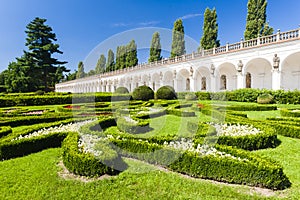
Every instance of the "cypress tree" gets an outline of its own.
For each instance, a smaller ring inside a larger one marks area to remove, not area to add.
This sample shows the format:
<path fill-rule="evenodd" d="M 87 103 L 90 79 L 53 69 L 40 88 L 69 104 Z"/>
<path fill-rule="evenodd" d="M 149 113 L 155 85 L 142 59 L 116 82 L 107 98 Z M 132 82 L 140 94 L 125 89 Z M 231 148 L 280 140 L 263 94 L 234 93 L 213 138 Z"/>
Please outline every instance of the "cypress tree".
<path fill-rule="evenodd" d="M 220 46 L 220 42 L 221 41 L 217 40 L 218 34 L 218 30 L 217 15 L 215 7 L 213 10 L 206 8 L 204 15 L 203 34 L 203 35 L 200 42 L 201 46 L 201 48 L 205 49 L 209 49 Z"/>
<path fill-rule="evenodd" d="M 115 69 L 114 54 L 114 52 L 110 49 L 109 48 L 107 59 L 106 67 L 106 71 L 114 71 Z"/>
<path fill-rule="evenodd" d="M 106 59 L 104 55 L 102 54 L 101 54 L 99 59 L 98 60 L 95 70 L 95 74 L 99 74 L 104 72 L 105 71 Z"/>
<path fill-rule="evenodd" d="M 161 54 L 161 49 L 160 36 L 159 32 L 155 32 L 152 37 L 152 39 L 150 49 L 150 56 L 148 60 L 148 62 L 152 62 L 157 61 L 162 59 Z"/>
<path fill-rule="evenodd" d="M 184 31 L 183 22 L 182 24 L 182 19 L 179 19 L 175 21 L 172 33 L 172 41 L 171 58 L 172 58 L 176 56 L 180 56 L 186 53 L 185 48 Z"/>
<path fill-rule="evenodd" d="M 273 30 L 266 21 L 267 15 L 266 17 L 267 0 L 248 0 L 247 8 L 248 8 L 247 18 L 246 25 L 246 29 L 244 33 L 245 40 L 248 40 L 256 38 L 259 36 L 263 36 L 272 34 Z"/>
<path fill-rule="evenodd" d="M 81 78 L 85 77 L 84 66 L 83 62 L 81 60 L 78 65 L 78 70 L 77 71 L 76 78 Z"/>
<path fill-rule="evenodd" d="M 137 46 L 135 42 L 135 40 L 131 40 L 127 46 L 126 45 L 125 62 L 126 62 L 125 67 L 130 67 L 134 66 L 138 64 L 137 51 Z"/>

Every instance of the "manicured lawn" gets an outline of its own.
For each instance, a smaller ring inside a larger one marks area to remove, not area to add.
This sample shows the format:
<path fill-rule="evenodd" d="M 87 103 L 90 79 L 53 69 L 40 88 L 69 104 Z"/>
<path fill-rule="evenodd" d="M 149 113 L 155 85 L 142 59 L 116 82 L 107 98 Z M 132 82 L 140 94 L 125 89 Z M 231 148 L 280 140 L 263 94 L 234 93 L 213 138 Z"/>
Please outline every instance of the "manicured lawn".
<path fill-rule="evenodd" d="M 115 177 L 86 183 L 76 180 L 66 180 L 58 176 L 58 172 L 62 170 L 58 165 L 61 159 L 61 149 L 50 149 L 24 157 L 0 162 L 0 169 L 1 173 L 0 180 L 0 199 L 94 199 L 189 199 L 265 199 L 265 197 L 254 196 L 249 194 L 254 192 L 249 187 L 232 185 L 218 184 L 205 180 L 187 178 L 175 173 L 161 171 L 155 167 L 141 162 L 125 159 L 129 165 L 129 169 Z"/>

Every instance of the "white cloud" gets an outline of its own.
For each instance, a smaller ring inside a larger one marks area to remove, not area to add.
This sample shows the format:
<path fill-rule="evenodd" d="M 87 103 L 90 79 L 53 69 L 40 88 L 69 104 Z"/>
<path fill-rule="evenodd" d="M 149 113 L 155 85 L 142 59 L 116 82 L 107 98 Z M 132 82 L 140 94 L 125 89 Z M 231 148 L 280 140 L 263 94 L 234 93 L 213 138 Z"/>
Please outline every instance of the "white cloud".
<path fill-rule="evenodd" d="M 194 17 L 202 16 L 202 14 L 198 13 L 194 13 L 196 14 L 188 14 L 181 17 L 180 18 L 184 20 L 185 19 L 196 18 Z"/>
<path fill-rule="evenodd" d="M 110 26 L 114 27 L 122 27 L 137 26 L 152 26 L 156 25 L 160 23 L 159 21 L 146 21 L 146 22 L 130 23 L 122 23 L 124 22 L 119 23 L 115 23 Z"/>

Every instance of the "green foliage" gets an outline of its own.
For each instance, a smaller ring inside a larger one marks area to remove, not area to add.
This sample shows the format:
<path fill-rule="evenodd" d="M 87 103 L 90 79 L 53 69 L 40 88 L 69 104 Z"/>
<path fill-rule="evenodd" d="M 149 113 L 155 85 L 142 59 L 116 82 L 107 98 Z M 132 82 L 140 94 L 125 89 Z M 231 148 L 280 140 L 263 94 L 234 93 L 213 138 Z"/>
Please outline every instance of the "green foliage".
<path fill-rule="evenodd" d="M 140 100 L 147 101 L 151 99 L 154 99 L 154 92 L 150 87 L 146 86 L 140 86 L 136 88 L 135 88 L 133 92 L 132 96 L 134 100 Z"/>
<path fill-rule="evenodd" d="M 300 110 L 296 109 L 296 110 L 280 109 L 280 112 L 281 116 L 286 117 L 300 117 Z"/>
<path fill-rule="evenodd" d="M 273 97 L 271 94 L 263 94 L 259 96 L 258 95 L 257 102 L 257 103 L 262 104 L 268 104 L 272 103 L 274 98 Z"/>
<path fill-rule="evenodd" d="M 67 135 L 67 133 L 51 133 L 53 134 L 49 134 L 35 137 L 18 140 L 10 141 L 1 141 L 0 144 L 0 160 L 5 160 L 13 158 L 18 157 L 24 156 L 33 153 L 38 152 L 45 149 L 50 148 L 60 147 L 63 140 Z"/>
<path fill-rule="evenodd" d="M 185 100 L 189 100 L 187 101 L 192 100 L 197 100 L 197 96 L 193 93 L 189 93 L 185 95 Z"/>
<path fill-rule="evenodd" d="M 259 36 L 263 36 L 272 34 L 273 30 L 266 21 L 267 16 L 266 15 L 267 0 L 249 0 L 247 6 L 248 10 L 246 26 L 246 29 L 244 33 L 245 40 L 248 40 L 256 38 Z"/>
<path fill-rule="evenodd" d="M 145 133 L 151 130 L 151 128 L 149 126 L 149 121 L 145 120 L 139 120 L 135 122 L 137 123 L 130 122 L 125 119 L 126 118 L 120 117 L 117 121 L 117 126 L 119 130 L 124 132 L 134 134 L 138 134 Z"/>
<path fill-rule="evenodd" d="M 218 30 L 217 15 L 215 7 L 213 10 L 206 8 L 204 15 L 203 34 L 203 35 L 200 42 L 201 46 L 201 48 L 206 49 L 204 50 L 209 49 L 220 46 L 220 41 L 216 38 L 218 38 Z"/>
<path fill-rule="evenodd" d="M 159 99 L 170 100 L 177 99 L 177 96 L 175 91 L 173 87 L 169 86 L 163 86 L 159 88 L 156 93 L 156 98 Z"/>
<path fill-rule="evenodd" d="M 137 51 L 137 46 L 134 40 L 131 40 L 127 45 L 123 46 L 118 46 L 117 49 L 116 56 L 116 60 L 115 69 L 123 69 L 128 67 L 132 67 L 138 64 Z"/>
<path fill-rule="evenodd" d="M 37 95 L 44 95 L 45 93 L 45 92 L 41 90 L 38 90 L 34 93 Z"/>
<path fill-rule="evenodd" d="M 212 156 L 200 156 L 195 153 L 178 151 L 168 148 L 164 148 L 160 145 L 142 141 L 133 140 L 133 139 L 122 140 L 113 139 L 113 143 L 122 149 L 121 154 L 127 156 L 147 161 L 148 162 L 166 166 L 171 170 L 189 175 L 195 177 L 205 178 L 233 183 L 237 183 L 260 186 L 273 189 L 284 189 L 290 186 L 291 184 L 286 176 L 283 172 L 283 169 L 277 164 L 248 153 L 248 152 L 231 148 L 232 147 L 218 146 L 217 148 L 222 151 L 244 159 L 244 158 L 250 160 L 246 162 L 239 161 L 236 159 L 224 158 Z"/>
<path fill-rule="evenodd" d="M 100 57 L 97 62 L 95 70 L 95 74 L 99 74 L 104 72 L 106 67 L 106 59 L 104 55 L 102 54 L 101 53 Z"/>
<path fill-rule="evenodd" d="M 160 36 L 159 32 L 155 32 L 152 37 L 152 39 L 150 49 L 150 56 L 148 60 L 148 62 L 152 62 L 157 61 L 162 59 L 161 53 L 161 49 Z"/>
<path fill-rule="evenodd" d="M 172 58 L 178 56 L 184 55 L 186 52 L 185 48 L 184 31 L 184 27 L 182 21 L 182 19 L 179 19 L 174 22 L 174 25 L 172 33 L 172 42 L 171 55 L 170 57 Z"/>
<path fill-rule="evenodd" d="M 115 93 L 120 94 L 128 94 L 129 92 L 129 90 L 125 87 L 118 87 L 115 92 Z"/>
<path fill-rule="evenodd" d="M 82 78 L 85 77 L 84 66 L 83 62 L 81 60 L 78 65 L 78 69 L 76 75 L 77 80 L 78 78 Z"/>
<path fill-rule="evenodd" d="M 119 171 L 114 169 L 114 167 L 125 170 L 127 166 L 122 159 L 115 151 L 111 149 L 110 144 L 101 140 L 102 144 L 97 144 L 98 150 L 101 150 L 105 153 L 99 157 L 96 157 L 90 153 L 83 153 L 78 150 L 78 144 L 79 138 L 78 133 L 70 133 L 64 141 L 62 146 L 63 150 L 63 162 L 67 169 L 71 172 L 75 174 L 86 176 L 100 176 L 104 174 L 108 174 L 113 175 L 117 174 Z"/>
<path fill-rule="evenodd" d="M 115 69 L 114 53 L 110 48 L 108 52 L 107 59 L 106 67 L 105 71 L 109 72 L 110 71 L 114 71 Z"/>
<path fill-rule="evenodd" d="M 55 53 L 61 54 L 64 53 L 59 50 L 59 45 L 52 43 L 57 40 L 55 33 L 52 32 L 52 28 L 45 24 L 46 20 L 37 17 L 26 26 L 27 30 L 25 32 L 27 35 L 26 41 L 26 45 L 29 50 L 28 52 L 24 51 L 24 56 L 17 61 L 22 67 L 26 68 L 30 68 L 30 72 L 24 75 L 33 80 L 30 81 L 34 81 L 35 85 L 39 87 L 43 86 L 44 90 L 48 92 L 49 87 L 53 87 L 56 83 L 63 79 L 63 72 L 69 72 L 63 65 L 68 62 L 59 61 L 51 56 Z M 34 88 L 35 91 L 38 88 Z"/>
<path fill-rule="evenodd" d="M 0 127 L 0 138 L 5 136 L 13 132 L 12 131 L 12 130 L 10 126 L 4 126 Z"/>

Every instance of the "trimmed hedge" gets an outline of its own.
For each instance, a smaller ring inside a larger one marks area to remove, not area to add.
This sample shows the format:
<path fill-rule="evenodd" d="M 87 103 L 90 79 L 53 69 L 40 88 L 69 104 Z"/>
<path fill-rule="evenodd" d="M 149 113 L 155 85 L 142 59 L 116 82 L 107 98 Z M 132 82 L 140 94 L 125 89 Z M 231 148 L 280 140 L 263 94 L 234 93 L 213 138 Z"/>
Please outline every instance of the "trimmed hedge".
<path fill-rule="evenodd" d="M 188 122 L 188 130 L 192 133 L 196 133 L 194 142 L 197 144 L 202 144 L 204 140 L 204 138 L 210 140 L 217 141 L 217 144 L 231 146 L 242 149 L 251 151 L 254 150 L 269 148 L 274 148 L 280 144 L 280 140 L 278 140 L 277 136 L 274 129 L 262 125 L 260 126 L 258 125 L 254 126 L 264 132 L 261 134 L 252 135 L 238 136 L 216 136 L 217 134 L 215 128 L 209 125 L 203 123 L 199 123 L 197 124 L 192 122 Z"/>
<path fill-rule="evenodd" d="M 125 132 L 133 134 L 139 134 L 148 132 L 152 130 L 149 125 L 149 121 L 145 120 L 140 120 L 136 122 L 138 123 L 133 123 L 129 122 L 125 119 L 122 117 L 121 117 L 117 119 L 117 126 L 119 130 Z"/>
<path fill-rule="evenodd" d="M 2 126 L 4 127 L 0 127 L 0 138 L 9 134 L 12 133 L 12 130 L 10 126 Z"/>
<path fill-rule="evenodd" d="M 135 100 L 140 100 L 147 101 L 151 99 L 154 99 L 154 92 L 150 87 L 146 86 L 140 86 L 136 88 L 135 88 L 133 92 L 132 97 Z"/>
<path fill-rule="evenodd" d="M 300 117 L 300 111 L 299 109 L 295 110 L 297 109 L 294 110 L 282 109 L 280 109 L 280 112 L 281 116 L 286 117 Z"/>
<path fill-rule="evenodd" d="M 228 147 L 218 146 L 217 148 L 222 151 L 233 155 L 242 159 L 247 159 L 250 161 L 240 161 L 237 159 L 216 157 L 211 155 L 207 156 L 200 156 L 194 153 L 188 152 L 181 152 L 175 149 L 167 148 L 157 144 L 152 144 L 144 141 L 112 139 L 112 142 L 119 147 L 122 155 L 139 159 L 144 160 L 148 162 L 165 166 L 174 171 L 196 177 L 216 180 L 224 182 L 244 184 L 255 186 L 260 186 L 272 189 L 284 189 L 290 186 L 291 184 L 287 177 L 283 172 L 283 168 L 273 161 L 263 159 L 257 156 L 244 151 L 235 149 Z"/>
<path fill-rule="evenodd" d="M 95 156 L 89 153 L 84 153 L 79 151 L 78 146 L 79 137 L 78 133 L 73 132 L 68 134 L 62 145 L 63 151 L 63 162 L 67 169 L 71 172 L 78 175 L 94 177 L 92 176 L 100 176 L 106 174 L 114 175 L 127 168 L 127 165 L 123 161 L 119 154 L 110 147 L 108 143 L 103 143 L 101 149 L 106 150 L 104 154 L 99 157 L 95 157 Z"/>
<path fill-rule="evenodd" d="M 61 116 L 57 115 L 51 115 L 49 116 L 33 116 L 17 117 L 10 119 L 6 121 L 0 121 L 0 126 L 9 126 L 14 127 L 26 125 L 30 125 L 44 123 L 59 121 L 67 119 L 73 118 L 73 115 L 65 115 Z"/>
<path fill-rule="evenodd" d="M 45 149 L 49 148 L 53 148 L 60 147 L 63 140 L 67 135 L 68 134 L 63 132 L 61 133 L 55 133 L 29 138 L 18 140 L 3 142 L 2 140 L 0 143 L 0 160 L 5 160 L 17 157 L 21 157 L 32 153 L 38 152 Z"/>
<path fill-rule="evenodd" d="M 125 87 L 118 87 L 115 92 L 115 93 L 120 94 L 128 94 L 129 92 L 129 90 Z"/>
<path fill-rule="evenodd" d="M 42 95 L 44 96 L 38 95 L 16 95 L 12 96 L 12 95 L 1 96 L 0 99 L 0 107 L 25 106 L 44 105 L 56 105 L 65 104 L 80 103 L 103 102 L 120 101 L 127 100 L 128 100 L 132 97 L 128 94 L 124 94 L 112 95 L 112 93 L 95 93 L 93 94 L 77 94 L 55 95 Z"/>
<path fill-rule="evenodd" d="M 172 115 L 178 116 L 181 117 L 192 117 L 196 116 L 195 112 L 191 111 L 184 111 L 177 109 L 167 109 L 166 112 L 167 110 L 167 114 Z"/>
<path fill-rule="evenodd" d="M 257 103 L 262 104 L 268 104 L 273 103 L 273 99 L 274 99 L 272 95 L 270 94 L 263 94 L 259 96 L 258 95 L 257 102 Z"/>
<path fill-rule="evenodd" d="M 173 87 L 169 86 L 163 86 L 159 88 L 156 93 L 156 98 L 159 99 L 170 100 L 177 99 L 177 96 L 175 91 Z"/>

